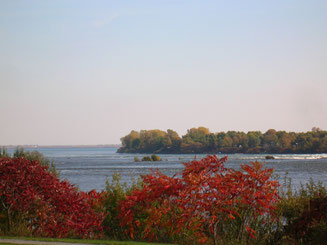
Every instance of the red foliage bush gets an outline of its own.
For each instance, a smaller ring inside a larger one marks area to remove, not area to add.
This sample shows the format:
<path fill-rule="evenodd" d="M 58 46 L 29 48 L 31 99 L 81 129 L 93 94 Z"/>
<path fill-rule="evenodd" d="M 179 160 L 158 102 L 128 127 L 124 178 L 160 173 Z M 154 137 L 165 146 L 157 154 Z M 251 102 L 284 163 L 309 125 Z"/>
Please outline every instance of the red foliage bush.
<path fill-rule="evenodd" d="M 219 159 L 215 156 L 209 156 L 199 161 L 195 160 L 189 163 L 184 163 L 185 167 L 181 174 L 170 177 L 158 172 L 143 176 L 144 189 L 135 189 L 121 204 L 120 211 L 121 225 L 125 228 L 132 239 L 136 233 L 141 239 L 158 240 L 158 236 L 169 237 L 187 232 L 200 242 L 207 243 L 210 238 L 217 243 L 219 239 L 219 229 L 224 223 L 238 220 L 238 230 L 246 230 L 249 236 L 255 238 L 255 230 L 251 228 L 251 220 L 260 216 L 263 222 L 266 217 L 273 215 L 274 206 L 278 199 L 278 189 L 279 183 L 270 179 L 273 169 L 264 169 L 259 162 L 253 162 L 249 165 L 241 165 L 241 171 L 225 168 L 224 164 L 227 160 L 227 157 Z"/>
<path fill-rule="evenodd" d="M 304 210 L 301 215 L 291 222 L 286 226 L 287 233 L 296 241 L 302 241 L 306 244 L 326 244 L 327 238 L 327 196 L 321 195 L 319 197 L 313 198 L 309 200 Z"/>
<path fill-rule="evenodd" d="M 102 229 L 101 224 L 104 218 L 104 214 L 99 206 L 102 196 L 103 195 L 93 191 L 86 193 L 79 191 L 67 181 L 61 181 L 55 176 L 49 172 L 47 167 L 41 166 L 37 161 L 30 161 L 23 158 L 0 158 L 0 211 L 6 215 L 8 232 L 14 224 L 12 219 L 15 214 L 20 213 L 28 227 L 34 235 L 57 237 L 75 236 L 84 237 L 92 237 L 101 234 Z"/>

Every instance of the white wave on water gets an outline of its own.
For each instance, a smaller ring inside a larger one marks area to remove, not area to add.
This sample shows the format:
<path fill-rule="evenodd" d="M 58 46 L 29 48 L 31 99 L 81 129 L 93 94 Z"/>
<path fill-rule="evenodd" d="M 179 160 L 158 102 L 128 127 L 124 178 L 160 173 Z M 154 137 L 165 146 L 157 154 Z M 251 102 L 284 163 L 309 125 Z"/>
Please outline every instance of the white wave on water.
<path fill-rule="evenodd" d="M 311 159 L 327 159 L 327 154 L 298 154 L 296 155 L 279 155 L 275 156 L 275 159 L 300 159 L 298 160 L 306 159 L 310 160 Z"/>
<path fill-rule="evenodd" d="M 252 154 L 233 154 L 228 156 L 229 159 L 238 160 L 249 160 L 251 161 L 256 160 L 260 161 L 265 160 L 266 155 L 270 155 L 274 157 L 274 159 L 279 160 L 310 160 L 323 159 L 327 159 L 327 154 Z"/>

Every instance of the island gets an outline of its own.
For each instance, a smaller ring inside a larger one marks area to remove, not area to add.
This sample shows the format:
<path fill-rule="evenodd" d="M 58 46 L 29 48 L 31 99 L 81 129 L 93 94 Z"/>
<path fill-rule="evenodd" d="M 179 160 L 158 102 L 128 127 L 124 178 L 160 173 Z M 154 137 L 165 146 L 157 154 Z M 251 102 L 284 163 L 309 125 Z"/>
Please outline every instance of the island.
<path fill-rule="evenodd" d="M 207 128 L 202 127 L 188 129 L 186 134 L 180 137 L 176 131 L 169 129 L 166 131 L 156 129 L 152 130 L 131 131 L 129 134 L 121 138 L 122 146 L 118 149 L 118 153 L 177 154 L 215 154 L 219 153 L 226 154 L 237 153 L 258 154 L 262 153 L 275 154 L 302 154 L 327 153 L 327 131 L 314 127 L 311 131 L 305 132 L 295 132 L 277 131 L 274 129 L 270 129 L 263 133 L 260 131 L 253 131 L 245 132 L 233 131 L 213 133 Z"/>

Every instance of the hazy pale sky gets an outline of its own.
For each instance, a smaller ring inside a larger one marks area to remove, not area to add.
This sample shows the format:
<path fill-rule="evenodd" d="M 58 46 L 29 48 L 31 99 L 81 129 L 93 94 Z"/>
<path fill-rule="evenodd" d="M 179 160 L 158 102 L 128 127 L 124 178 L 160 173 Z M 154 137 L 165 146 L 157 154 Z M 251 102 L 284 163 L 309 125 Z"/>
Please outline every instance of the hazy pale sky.
<path fill-rule="evenodd" d="M 111 1 L 53 0 L 0 0 L 0 144 L 100 144 L 119 143 L 121 138 L 132 130 L 149 129 L 173 129 L 182 135 L 191 127 L 206 126 L 213 132 L 232 130 L 244 131 L 273 129 L 291 131 L 308 131 L 314 126 L 327 130 L 327 0 L 321 0 L 227 1 L 157 0 Z"/>

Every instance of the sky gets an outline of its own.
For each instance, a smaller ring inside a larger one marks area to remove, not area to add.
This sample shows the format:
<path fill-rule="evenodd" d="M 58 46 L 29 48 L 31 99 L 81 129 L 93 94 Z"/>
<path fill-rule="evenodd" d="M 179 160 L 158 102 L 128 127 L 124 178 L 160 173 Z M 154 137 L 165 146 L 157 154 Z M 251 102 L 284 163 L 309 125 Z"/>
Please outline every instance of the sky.
<path fill-rule="evenodd" d="M 288 131 L 309 131 L 315 126 L 327 130 L 327 1 L 287 0 L 228 1 L 158 0 L 95 1 L 72 0 L 0 0 L 0 145 L 21 144 L 55 145 L 84 144 L 120 144 L 120 139 L 132 130 L 150 129 L 175 130 L 182 136 L 189 128 L 203 126 L 214 132 L 233 130 L 246 132 L 256 130 L 264 132 L 271 128 Z"/>

